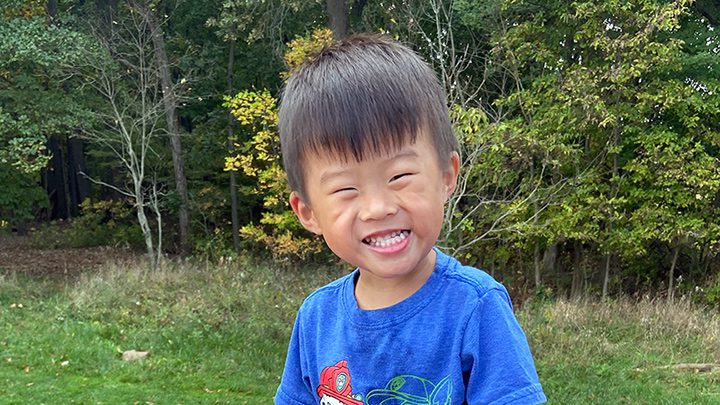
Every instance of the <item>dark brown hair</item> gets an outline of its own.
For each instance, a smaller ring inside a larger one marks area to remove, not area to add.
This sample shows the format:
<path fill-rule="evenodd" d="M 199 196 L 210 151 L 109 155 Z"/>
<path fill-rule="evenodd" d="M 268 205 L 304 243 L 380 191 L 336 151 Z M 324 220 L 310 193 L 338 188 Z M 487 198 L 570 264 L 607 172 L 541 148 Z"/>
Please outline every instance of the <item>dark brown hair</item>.
<path fill-rule="evenodd" d="M 290 188 L 305 198 L 303 161 L 308 155 L 330 153 L 346 161 L 351 158 L 361 162 L 368 154 L 385 154 L 397 150 L 409 142 L 414 143 L 419 131 L 426 131 L 431 137 L 442 168 L 446 165 L 451 152 L 459 149 L 449 120 L 445 95 L 432 69 L 412 50 L 385 37 L 374 35 L 354 35 L 325 49 L 291 75 L 284 90 L 279 111 L 279 130 L 284 164 Z"/>

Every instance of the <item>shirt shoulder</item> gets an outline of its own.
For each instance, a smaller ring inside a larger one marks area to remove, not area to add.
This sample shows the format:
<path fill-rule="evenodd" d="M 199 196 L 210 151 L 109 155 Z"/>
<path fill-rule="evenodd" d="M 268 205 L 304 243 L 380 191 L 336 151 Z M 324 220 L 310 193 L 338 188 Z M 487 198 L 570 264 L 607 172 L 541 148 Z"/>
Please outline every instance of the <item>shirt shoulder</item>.
<path fill-rule="evenodd" d="M 344 286 L 348 283 L 353 283 L 356 271 L 339 278 L 317 289 L 305 298 L 299 309 L 299 314 L 310 312 L 318 308 L 324 307 L 329 302 L 336 304 L 342 297 Z"/>
<path fill-rule="evenodd" d="M 443 262 L 445 266 L 445 270 L 443 274 L 450 291 L 455 295 L 464 294 L 470 299 L 475 299 L 481 302 L 489 293 L 502 295 L 509 301 L 509 296 L 505 287 L 491 276 L 483 270 L 474 267 L 463 265 L 454 257 L 439 253 L 438 258 L 439 263 Z"/>

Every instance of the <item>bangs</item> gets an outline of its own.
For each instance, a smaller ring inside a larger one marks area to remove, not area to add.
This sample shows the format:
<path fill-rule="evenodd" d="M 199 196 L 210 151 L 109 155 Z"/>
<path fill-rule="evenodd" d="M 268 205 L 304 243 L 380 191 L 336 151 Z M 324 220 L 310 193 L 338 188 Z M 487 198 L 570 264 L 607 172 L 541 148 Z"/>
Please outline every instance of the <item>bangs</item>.
<path fill-rule="evenodd" d="M 428 113 L 413 96 L 407 94 L 408 88 L 396 88 L 390 84 L 379 89 L 376 83 L 373 88 L 358 83 L 346 82 L 337 84 L 338 89 L 324 89 L 294 111 L 294 117 L 288 117 L 286 129 L 291 141 L 296 145 L 299 160 L 310 154 L 322 155 L 328 153 L 344 161 L 354 160 L 360 162 L 368 156 L 388 154 L 400 149 L 409 142 L 414 144 L 418 131 L 425 125 L 424 118 Z"/>

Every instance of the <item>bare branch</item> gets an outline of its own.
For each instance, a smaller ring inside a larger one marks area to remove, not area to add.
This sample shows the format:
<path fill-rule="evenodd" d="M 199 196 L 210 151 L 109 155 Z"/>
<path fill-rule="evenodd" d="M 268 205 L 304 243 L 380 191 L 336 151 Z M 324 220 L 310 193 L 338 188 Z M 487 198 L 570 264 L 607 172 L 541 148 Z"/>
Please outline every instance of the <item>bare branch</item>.
<path fill-rule="evenodd" d="M 96 179 L 89 175 L 84 172 L 80 171 L 79 173 L 93 183 L 112 189 L 122 195 L 132 198 L 135 196 L 126 190 L 120 188 L 112 184 Z"/>

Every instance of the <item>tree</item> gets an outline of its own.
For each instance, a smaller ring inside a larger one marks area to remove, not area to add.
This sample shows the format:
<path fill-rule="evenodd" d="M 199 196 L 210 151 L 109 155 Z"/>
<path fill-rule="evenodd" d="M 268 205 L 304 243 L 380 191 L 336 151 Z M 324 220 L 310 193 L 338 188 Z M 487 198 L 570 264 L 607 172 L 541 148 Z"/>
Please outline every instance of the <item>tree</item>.
<path fill-rule="evenodd" d="M 286 38 L 291 37 L 293 32 L 299 30 L 304 34 L 307 29 L 303 22 L 322 10 L 313 3 L 292 1 L 263 1 L 257 2 L 231 1 L 222 3 L 218 15 L 208 18 L 207 25 L 216 29 L 216 35 L 227 44 L 225 80 L 225 95 L 236 95 L 235 87 L 244 87 L 267 88 L 273 91 L 282 85 L 280 77 L 269 68 L 267 58 L 261 59 L 257 54 L 272 55 L 273 49 L 278 56 L 283 56 Z M 255 188 L 256 179 L 252 176 L 243 176 L 244 172 L 235 170 L 228 170 L 230 178 L 231 219 L 234 250 L 239 250 L 241 221 L 238 214 L 239 208 L 243 208 L 250 213 L 244 222 L 255 222 L 255 214 L 262 209 L 262 196 L 244 191 Z M 228 122 L 226 126 L 228 155 L 233 156 L 238 153 L 236 145 L 245 144 L 253 134 L 245 128 L 237 128 L 235 118 L 231 109 L 227 109 Z M 278 58 L 277 66 L 269 65 L 276 68 L 278 73 L 283 69 L 282 60 Z M 257 77 L 247 73 L 265 73 L 264 77 Z M 236 64 L 235 59 L 243 60 L 243 64 Z M 238 71 L 244 73 L 238 76 Z M 238 207 L 240 201 L 244 204 Z M 244 227 L 246 231 L 250 228 Z"/>
<path fill-rule="evenodd" d="M 308 233 L 301 225 L 289 206 L 289 193 L 280 155 L 280 142 L 277 130 L 277 99 L 272 96 L 268 90 L 258 91 L 244 90 L 232 97 L 227 97 L 225 105 L 238 121 L 242 130 L 251 135 L 244 143 L 236 145 L 237 152 L 226 158 L 225 171 L 241 171 L 247 176 L 255 180 L 255 186 L 246 191 L 262 198 L 262 214 L 259 224 L 251 223 L 241 228 L 240 233 L 249 240 L 269 248 L 276 258 L 286 260 L 290 258 L 307 258 L 324 251 L 324 245 L 316 238 L 308 237 Z M 285 61 L 291 71 L 297 68 L 310 57 L 332 42 L 332 33 L 327 29 L 319 29 L 305 37 L 298 37 L 291 42 L 285 57 Z"/>
<path fill-rule="evenodd" d="M 91 107 L 86 94 L 76 78 L 63 69 L 64 63 L 81 60 L 90 41 L 83 33 L 63 25 L 56 25 L 57 17 L 49 24 L 43 3 L 18 2 L 17 7 L 7 6 L 0 21 L 0 160 L 5 168 L 19 177 L 39 180 L 40 173 L 52 160 L 47 145 L 64 145 L 69 134 L 89 120 Z M 71 172 L 69 178 L 71 183 L 84 187 L 76 172 Z M 59 215 L 66 218 L 73 207 L 66 204 Z M 63 190 L 54 201 L 64 202 L 67 194 Z M 64 167 L 65 161 L 56 156 L 58 170 Z M 19 216 L 27 220 L 33 217 L 28 211 Z M 67 177 L 62 175 L 57 184 L 64 186 Z M 19 183 L 29 187 L 33 182 L 24 181 Z M 53 152 L 57 155 L 60 150 L 59 146 Z"/>
<path fill-rule="evenodd" d="M 717 193 L 717 165 L 716 128 L 711 124 L 717 97 L 713 86 L 698 76 L 685 76 L 690 71 L 682 68 L 683 43 L 675 37 L 690 2 L 675 2 L 668 4 L 638 0 L 621 3 L 611 0 L 600 2 L 581 2 L 543 5 L 533 16 L 523 16 L 498 40 L 498 48 L 511 65 L 519 66 L 527 77 L 511 96 L 500 101 L 515 107 L 523 119 L 515 119 L 514 130 L 530 134 L 544 145 L 555 142 L 561 152 L 549 161 L 557 163 L 551 177 L 563 176 L 570 182 L 560 200 L 548 208 L 531 234 L 547 236 L 550 241 L 573 241 L 576 260 L 571 295 L 579 296 L 587 277 L 580 265 L 581 251 L 588 247 L 599 250 L 605 262 L 603 289 L 607 295 L 611 258 L 616 255 L 631 258 L 642 254 L 650 243 L 661 242 L 674 246 L 672 256 L 677 260 L 677 242 L 703 235 L 715 228 L 706 213 L 712 212 L 712 204 L 701 205 L 689 197 L 699 195 L 706 198 Z M 670 264 L 670 278 L 675 267 Z"/>
<path fill-rule="evenodd" d="M 527 223 L 535 222 L 549 199 L 541 200 L 541 195 L 550 196 L 558 189 L 557 185 L 540 183 L 548 165 L 542 145 L 549 149 L 554 142 L 539 142 L 521 131 L 513 131 L 510 124 L 513 110 L 494 102 L 500 98 L 508 97 L 522 83 L 517 68 L 490 54 L 488 32 L 505 30 L 501 17 L 498 2 L 486 2 L 479 6 L 468 2 L 447 0 L 434 0 L 422 2 L 394 2 L 369 9 L 373 16 L 372 24 L 376 24 L 393 36 L 409 42 L 422 54 L 435 69 L 447 94 L 453 123 L 461 145 L 463 163 L 457 190 L 448 205 L 446 212 L 445 227 L 439 244 L 454 254 L 473 264 L 494 266 L 495 240 L 502 237 L 508 246 L 519 232 L 527 232 Z M 536 265 L 535 282 L 540 284 L 540 271 Z M 520 220 L 529 208 L 534 212 Z M 485 247 L 493 243 L 492 251 Z M 534 245 L 539 248 L 539 241 Z"/>
<path fill-rule="evenodd" d="M 154 49 L 154 55 L 157 60 L 157 67 L 163 96 L 162 100 L 166 122 L 166 129 L 169 139 L 174 171 L 175 183 L 175 188 L 179 198 L 178 214 L 179 218 L 179 242 L 181 251 L 187 254 L 189 234 L 189 209 L 187 183 L 177 113 L 178 100 L 170 71 L 170 65 L 166 51 L 165 40 L 161 24 L 159 24 L 151 3 L 143 0 L 134 0 L 130 2 L 131 12 L 139 13 L 143 18 L 151 36 Z"/>
<path fill-rule="evenodd" d="M 235 251 L 239 252 L 240 248 L 239 227 L 237 189 L 236 173 L 233 169 L 230 173 L 230 185 L 229 190 L 231 198 L 231 219 L 233 246 Z M 234 94 L 235 90 L 233 83 L 233 72 L 235 61 L 236 39 L 236 26 L 234 23 L 230 29 L 230 37 L 228 44 L 227 85 L 227 94 Z M 227 136 L 228 148 L 229 154 L 233 152 L 235 139 L 234 130 L 234 122 L 232 113 L 228 108 L 227 117 L 228 121 L 227 126 Z"/>
<path fill-rule="evenodd" d="M 160 59 L 156 57 L 157 48 L 154 43 L 155 28 L 143 12 L 131 7 L 116 19 L 114 28 L 103 32 L 95 31 L 95 37 L 99 46 L 98 52 L 88 55 L 88 65 L 75 67 L 84 73 L 88 84 L 106 101 L 104 107 L 96 112 L 96 118 L 103 125 L 85 129 L 84 137 L 110 151 L 120 161 L 129 178 L 126 184 L 119 186 L 95 179 L 93 181 L 113 189 L 132 200 L 144 238 L 151 270 L 158 267 L 162 253 L 162 218 L 159 199 L 163 196 L 163 185 L 159 183 L 157 169 L 152 166 L 151 158 L 156 155 L 155 149 L 166 132 L 161 125 L 167 106 L 165 98 L 176 93 L 177 87 L 168 92 L 163 90 L 162 70 Z M 156 237 L 154 236 L 151 223 L 146 214 L 146 208 L 154 213 Z"/>

